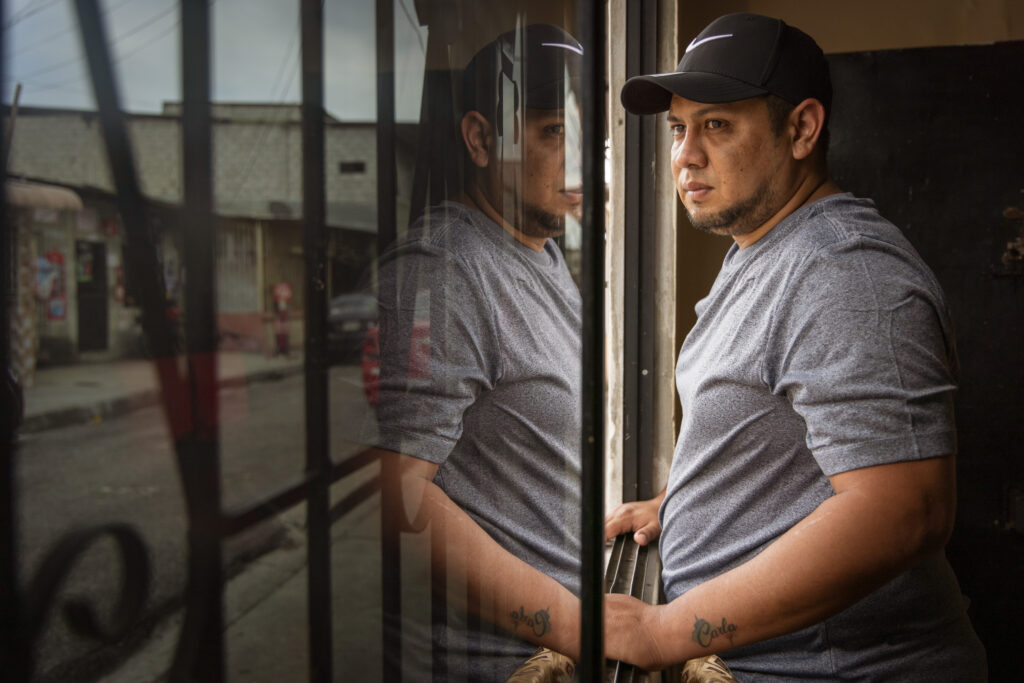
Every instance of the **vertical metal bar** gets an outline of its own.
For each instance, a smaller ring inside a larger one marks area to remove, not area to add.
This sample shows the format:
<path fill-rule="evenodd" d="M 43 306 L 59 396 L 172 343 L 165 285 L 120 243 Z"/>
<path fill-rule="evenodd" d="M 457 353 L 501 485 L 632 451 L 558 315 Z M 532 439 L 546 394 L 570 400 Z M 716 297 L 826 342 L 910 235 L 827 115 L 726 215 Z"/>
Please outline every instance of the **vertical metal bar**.
<path fill-rule="evenodd" d="M 377 194 L 378 236 L 379 254 L 397 238 L 396 194 L 395 139 L 394 9 L 392 0 L 377 0 L 376 7 L 377 110 Z"/>
<path fill-rule="evenodd" d="M 584 65 L 582 126 L 583 130 L 583 187 L 584 191 L 582 267 L 583 320 L 582 387 L 582 496 L 583 504 L 582 545 L 581 655 L 579 673 L 581 681 L 602 681 L 604 676 L 603 637 L 603 562 L 604 540 L 603 528 L 604 434 L 603 358 L 604 354 L 604 233 L 605 199 L 603 174 L 605 126 L 605 2 L 582 2 L 579 9 L 581 22 L 580 39 L 585 48 Z"/>
<path fill-rule="evenodd" d="M 638 441 L 640 413 L 638 397 L 639 359 L 638 338 L 635 332 L 639 326 L 639 308 L 636 304 L 639 297 L 640 263 L 637 257 L 643 227 L 639 212 L 642 181 L 639 140 L 640 134 L 640 117 L 626 113 L 624 154 L 625 158 L 625 222 L 623 272 L 624 289 L 623 326 L 625 332 L 623 340 L 623 400 L 622 411 L 624 427 L 622 437 L 622 500 L 626 502 L 638 500 L 637 462 L 640 452 Z M 626 2 L 626 35 L 625 58 L 626 75 L 640 74 L 643 37 L 640 24 L 641 2 Z"/>
<path fill-rule="evenodd" d="M 638 455 L 636 464 L 637 496 L 640 500 L 654 496 L 653 481 L 655 418 L 655 301 L 657 276 L 655 243 L 656 227 L 656 171 L 654 163 L 657 118 L 648 116 L 642 117 L 639 144 L 641 166 L 636 175 L 643 178 L 641 185 L 639 221 L 636 226 L 641 241 L 637 260 L 639 264 L 638 293 L 639 323 L 635 329 L 638 334 L 639 366 L 637 398 L 640 412 L 637 433 Z M 641 66 L 643 74 L 657 72 L 657 0 L 642 0 L 642 44 Z M 626 259 L 631 260 L 627 252 Z"/>
<path fill-rule="evenodd" d="M 305 290 L 305 400 L 306 422 L 306 473 L 314 477 L 307 505 L 308 553 L 308 622 L 310 645 L 310 680 L 315 681 L 332 681 L 333 672 L 331 645 L 332 641 L 329 482 L 330 466 L 328 427 L 328 396 L 325 339 L 327 307 L 327 246 L 325 184 L 323 42 L 323 8 L 321 0 L 303 0 L 301 5 L 302 75 L 303 210 L 304 220 L 303 251 L 306 269 Z"/>
<path fill-rule="evenodd" d="M 655 377 L 654 370 L 655 335 L 654 302 L 656 278 L 655 259 L 655 242 L 656 226 L 654 150 L 656 118 L 627 114 L 625 127 L 626 183 L 625 209 L 627 230 L 624 239 L 625 257 L 624 345 L 623 412 L 625 424 L 623 439 L 623 501 L 631 501 L 653 497 L 653 454 Z M 657 0 L 639 0 L 626 5 L 626 72 L 629 76 L 657 71 L 656 41 L 650 39 L 657 34 Z"/>
<path fill-rule="evenodd" d="M 9 220 L 5 188 L 0 194 L 0 266 L 3 273 L 0 288 L 0 371 L 0 438 L 0 537 L 0 669 L 14 681 L 29 681 L 31 667 L 31 651 L 24 639 L 24 629 L 20 628 L 23 618 L 23 606 L 18 589 L 18 576 L 15 551 L 17 546 L 15 457 L 17 422 L 22 411 L 17 390 L 8 375 L 12 358 L 11 331 L 11 316 L 16 309 L 16 226 Z M 2 155 L 5 179 L 10 139 L 5 135 Z M 6 60 L 0 62 L 0 92 L 3 92 L 6 70 Z M 5 55 L 7 31 L 0 32 L 0 55 Z M 0 0 L 0 16 L 6 16 L 4 0 Z"/>
<path fill-rule="evenodd" d="M 212 140 L 210 114 L 210 14 L 206 0 L 183 0 L 181 7 L 183 194 L 183 262 L 188 275 L 184 284 L 185 339 L 188 363 L 189 419 L 192 428 L 179 446 L 180 468 L 187 478 L 189 517 L 189 573 L 188 600 L 204 606 L 191 612 L 202 617 L 186 622 L 189 639 L 195 639 L 194 662 L 177 659 L 175 674 L 191 680 L 225 680 L 222 566 L 221 505 L 216 359 L 217 332 L 214 278 L 215 232 L 213 222 Z"/>
<path fill-rule="evenodd" d="M 394 34 L 394 8 L 392 0 L 376 0 L 377 130 L 377 203 L 378 255 L 382 255 L 397 237 L 395 150 Z M 385 681 L 402 681 L 401 623 L 401 588 L 400 523 L 396 514 L 399 507 L 393 503 L 401 498 L 393 477 L 385 477 L 382 485 L 381 554 L 382 608 L 382 664 Z M 394 334 L 384 326 L 384 318 L 380 329 L 381 357 L 395 357 L 384 350 L 384 345 L 394 343 Z M 382 290 L 378 295 L 382 301 L 393 301 L 396 293 Z M 382 368 L 382 372 L 401 372 L 404 376 L 404 369 L 392 368 L 386 370 Z"/>

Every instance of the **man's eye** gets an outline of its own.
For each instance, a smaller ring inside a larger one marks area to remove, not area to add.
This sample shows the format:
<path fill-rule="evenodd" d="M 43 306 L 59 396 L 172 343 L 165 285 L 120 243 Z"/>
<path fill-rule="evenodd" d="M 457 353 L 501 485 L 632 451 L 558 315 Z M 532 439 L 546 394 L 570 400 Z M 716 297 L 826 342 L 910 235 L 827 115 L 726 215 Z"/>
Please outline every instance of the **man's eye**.
<path fill-rule="evenodd" d="M 560 135 L 564 134 L 564 130 L 565 128 L 564 124 L 552 124 L 546 127 L 546 129 L 549 134 L 556 135 Z"/>
<path fill-rule="evenodd" d="M 725 122 L 720 120 L 713 119 L 706 122 L 706 127 L 710 129 L 718 129 L 724 127 Z"/>
<path fill-rule="evenodd" d="M 685 133 L 686 129 L 685 125 L 681 124 L 675 124 L 670 127 L 670 130 L 675 137 L 682 137 Z"/>

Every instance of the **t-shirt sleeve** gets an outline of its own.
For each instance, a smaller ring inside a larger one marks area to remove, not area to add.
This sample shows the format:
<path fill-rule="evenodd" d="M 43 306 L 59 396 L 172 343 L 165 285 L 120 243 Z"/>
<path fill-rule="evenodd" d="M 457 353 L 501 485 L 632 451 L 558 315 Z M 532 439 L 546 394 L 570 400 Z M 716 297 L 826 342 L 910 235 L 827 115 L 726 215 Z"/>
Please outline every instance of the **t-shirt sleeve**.
<path fill-rule="evenodd" d="M 956 449 L 952 401 L 955 390 L 955 350 L 941 295 L 930 273 L 897 247 L 860 238 L 814 252 L 806 260 L 778 305 L 765 356 L 766 379 L 774 393 L 786 396 L 806 424 L 807 446 L 826 475 L 874 465 L 952 455 Z"/>
<path fill-rule="evenodd" d="M 444 462 L 462 434 L 464 414 L 481 392 L 493 387 L 498 371 L 498 352 L 489 305 L 478 296 L 480 288 L 473 283 L 474 274 L 455 254 L 421 246 L 396 255 L 381 266 L 379 274 L 379 347 L 380 369 L 376 443 L 379 447 L 414 456 L 439 464 Z"/>

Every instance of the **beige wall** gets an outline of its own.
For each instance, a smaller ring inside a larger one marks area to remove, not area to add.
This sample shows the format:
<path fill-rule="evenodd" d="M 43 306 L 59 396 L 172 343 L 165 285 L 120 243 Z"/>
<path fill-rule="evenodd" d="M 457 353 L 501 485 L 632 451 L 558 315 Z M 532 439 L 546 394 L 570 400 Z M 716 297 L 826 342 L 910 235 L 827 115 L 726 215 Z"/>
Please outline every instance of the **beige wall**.
<path fill-rule="evenodd" d="M 708 23 L 719 15 L 739 11 L 749 11 L 778 17 L 814 36 L 826 53 L 985 43 L 1010 40 L 1024 40 L 1024 0 L 861 0 L 857 2 L 806 0 L 730 0 L 708 4 L 681 0 L 679 22 L 680 51 Z M 730 241 L 698 233 L 689 226 L 684 213 L 680 211 L 678 240 L 677 309 L 678 338 L 680 343 L 695 320 L 693 306 L 709 289 Z"/>
<path fill-rule="evenodd" d="M 714 3 L 710 8 L 704 4 L 682 0 L 680 16 L 681 39 L 687 42 L 705 25 L 719 15 L 739 11 L 747 11 L 776 16 L 812 35 L 826 53 L 964 44 L 1024 39 L 1024 0 L 861 0 L 857 1 L 781 0 L 726 0 Z"/>

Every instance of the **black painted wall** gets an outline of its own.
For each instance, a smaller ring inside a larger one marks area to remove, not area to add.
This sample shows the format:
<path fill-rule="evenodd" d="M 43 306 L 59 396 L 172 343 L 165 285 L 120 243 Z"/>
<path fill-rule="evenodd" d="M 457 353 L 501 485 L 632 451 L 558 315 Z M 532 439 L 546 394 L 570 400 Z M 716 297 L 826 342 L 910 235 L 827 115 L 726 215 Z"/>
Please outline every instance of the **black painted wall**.
<path fill-rule="evenodd" d="M 956 403 L 959 440 L 959 503 L 957 529 L 947 551 L 967 596 L 972 600 L 971 617 L 990 654 L 991 681 L 1018 680 L 1023 663 L 1019 623 L 1024 609 L 1024 263 L 1005 258 L 1008 243 L 1024 235 L 1024 70 L 1024 41 L 987 45 L 853 53 L 829 56 L 835 91 L 831 129 L 830 168 L 841 188 L 874 199 L 881 212 L 902 229 L 935 272 L 945 290 L 956 328 L 961 369 L 961 384 Z"/>

